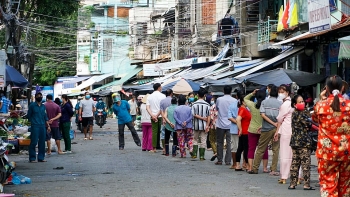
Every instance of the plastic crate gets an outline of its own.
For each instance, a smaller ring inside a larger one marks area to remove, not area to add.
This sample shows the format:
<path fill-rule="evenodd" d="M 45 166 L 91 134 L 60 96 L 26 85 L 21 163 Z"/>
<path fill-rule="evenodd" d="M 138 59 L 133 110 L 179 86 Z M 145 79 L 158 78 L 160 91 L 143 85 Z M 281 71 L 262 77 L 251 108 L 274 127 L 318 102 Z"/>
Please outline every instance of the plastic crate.
<path fill-rule="evenodd" d="M 20 147 L 21 146 L 29 146 L 31 141 L 30 139 L 18 139 Z"/>

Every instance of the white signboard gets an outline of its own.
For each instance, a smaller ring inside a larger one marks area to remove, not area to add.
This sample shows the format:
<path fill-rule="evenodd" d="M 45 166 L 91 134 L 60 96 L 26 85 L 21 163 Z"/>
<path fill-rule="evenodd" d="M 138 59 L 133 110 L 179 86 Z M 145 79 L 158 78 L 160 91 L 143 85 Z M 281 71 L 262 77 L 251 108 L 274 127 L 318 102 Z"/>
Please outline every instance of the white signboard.
<path fill-rule="evenodd" d="M 309 32 L 312 33 L 328 30 L 331 28 L 331 20 L 330 15 L 329 0 L 308 0 L 308 9 L 309 17 L 308 15 L 309 21 Z"/>
<path fill-rule="evenodd" d="M 4 50 L 0 50 L 0 88 L 4 88 L 6 85 L 6 64 L 7 56 Z"/>
<path fill-rule="evenodd" d="M 98 69 L 99 63 L 99 58 L 98 53 L 93 53 L 92 55 L 91 53 L 91 57 L 90 62 L 91 60 L 90 67 L 91 65 L 90 71 L 92 72 L 96 72 L 100 70 Z"/>
<path fill-rule="evenodd" d="M 191 66 L 191 65 L 193 61 L 192 57 L 191 59 L 178 60 L 169 62 L 161 63 L 155 65 L 155 71 L 159 71 L 172 69 L 177 68 L 187 67 Z"/>
<path fill-rule="evenodd" d="M 155 71 L 155 68 L 156 64 L 143 64 L 143 75 L 146 76 L 163 76 L 164 74 L 165 73 L 161 71 L 159 72 Z"/>

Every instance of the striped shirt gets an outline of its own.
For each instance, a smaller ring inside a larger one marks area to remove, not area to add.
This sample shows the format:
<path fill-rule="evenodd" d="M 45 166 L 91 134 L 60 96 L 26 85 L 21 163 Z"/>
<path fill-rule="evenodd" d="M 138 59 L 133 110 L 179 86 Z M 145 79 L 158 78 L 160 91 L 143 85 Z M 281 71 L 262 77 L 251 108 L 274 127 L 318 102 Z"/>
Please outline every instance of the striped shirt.
<path fill-rule="evenodd" d="M 193 103 L 192 108 L 192 114 L 193 116 L 197 115 L 202 117 L 206 117 L 210 116 L 210 106 L 207 102 L 202 99 L 200 99 Z M 193 120 L 193 129 L 196 130 L 205 130 L 207 121 L 205 121 L 194 117 Z"/>

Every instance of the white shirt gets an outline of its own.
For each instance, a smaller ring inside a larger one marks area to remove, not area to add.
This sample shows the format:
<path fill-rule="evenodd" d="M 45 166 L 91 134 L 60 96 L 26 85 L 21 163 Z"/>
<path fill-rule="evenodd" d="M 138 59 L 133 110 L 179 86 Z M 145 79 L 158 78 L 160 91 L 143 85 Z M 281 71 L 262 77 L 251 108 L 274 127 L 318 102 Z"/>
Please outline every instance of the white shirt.
<path fill-rule="evenodd" d="M 130 115 L 136 115 L 136 108 L 137 106 L 136 101 L 129 100 L 128 102 L 130 106 Z"/>
<path fill-rule="evenodd" d="M 160 111 L 160 104 L 161 100 L 165 99 L 166 97 L 165 95 L 158 91 L 154 91 L 151 95 L 148 96 L 147 100 L 146 105 L 150 106 L 150 108 L 152 115 L 157 115 Z"/>
<path fill-rule="evenodd" d="M 141 117 L 141 123 L 151 123 L 151 117 L 147 111 L 146 106 L 146 104 L 142 103 L 140 107 Z"/>

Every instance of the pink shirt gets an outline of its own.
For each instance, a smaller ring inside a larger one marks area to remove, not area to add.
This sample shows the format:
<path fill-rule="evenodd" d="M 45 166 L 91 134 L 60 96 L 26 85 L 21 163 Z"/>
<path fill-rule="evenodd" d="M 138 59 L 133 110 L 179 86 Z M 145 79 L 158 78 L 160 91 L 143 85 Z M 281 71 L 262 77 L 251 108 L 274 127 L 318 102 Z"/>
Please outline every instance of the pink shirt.
<path fill-rule="evenodd" d="M 277 121 L 282 124 L 281 125 L 279 129 L 278 133 L 282 135 L 292 135 L 292 129 L 291 125 L 292 119 L 292 114 L 294 110 L 295 109 L 291 107 L 291 98 L 289 97 L 287 97 L 281 106 L 279 110 L 279 113 L 277 117 Z"/>
<path fill-rule="evenodd" d="M 47 114 L 49 120 L 55 117 L 60 113 L 61 113 L 61 108 L 55 103 L 51 101 L 46 101 L 44 105 L 45 105 Z M 59 126 L 58 120 L 60 120 L 58 119 L 56 120 L 54 120 L 50 126 L 54 128 L 58 128 Z"/>

